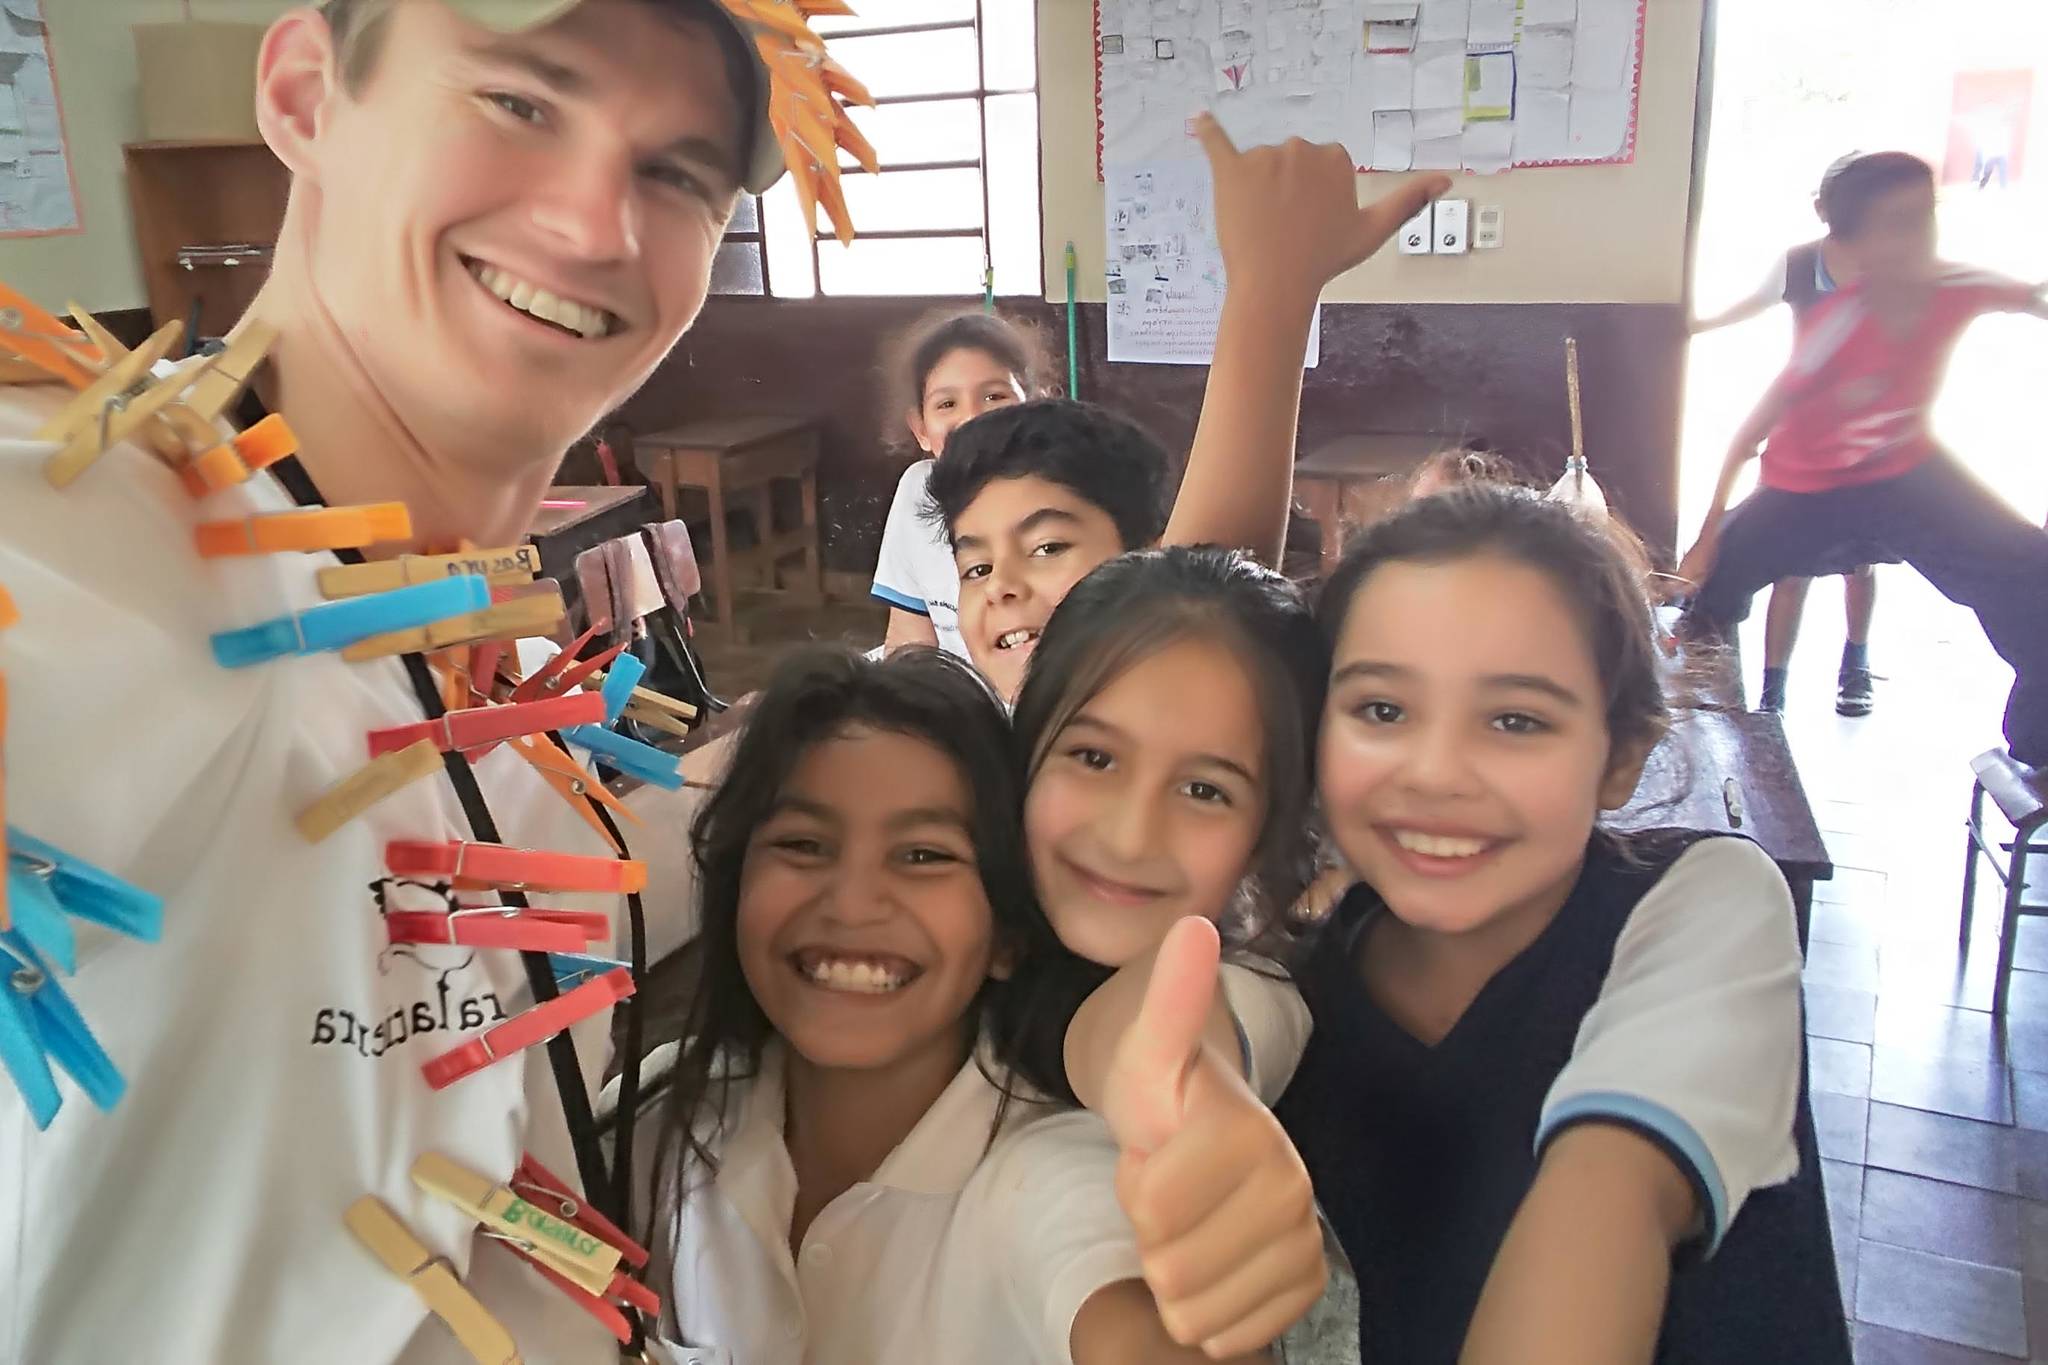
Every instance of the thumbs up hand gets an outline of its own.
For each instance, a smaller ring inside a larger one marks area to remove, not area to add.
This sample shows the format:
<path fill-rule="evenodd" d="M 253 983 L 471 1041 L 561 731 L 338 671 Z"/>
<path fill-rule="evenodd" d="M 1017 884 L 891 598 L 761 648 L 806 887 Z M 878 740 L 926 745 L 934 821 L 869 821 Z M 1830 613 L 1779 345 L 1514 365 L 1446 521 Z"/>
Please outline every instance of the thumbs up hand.
<path fill-rule="evenodd" d="M 1350 155 L 1340 144 L 1312 144 L 1297 138 L 1278 145 L 1240 151 L 1214 117 L 1205 113 L 1196 119 L 1195 133 L 1211 163 L 1218 237 L 1231 285 L 1307 293 L 1311 301 L 1331 279 L 1372 256 L 1402 225 L 1452 185 L 1443 174 L 1420 175 L 1399 181 L 1378 200 L 1361 207 L 1357 199 L 1357 174 Z"/>
<path fill-rule="evenodd" d="M 1285 1132 L 1230 1064 L 1204 1045 L 1203 1032 L 1215 999 L 1220 948 L 1215 926 L 1197 916 L 1175 924 L 1158 952 L 1143 1003 L 1115 1051 L 1098 1108 L 1123 1152 L 1117 1178 L 1118 1198 L 1136 1231 L 1145 1275 L 1164 1325 L 1175 1340 L 1219 1359 L 1261 1349 L 1283 1334 L 1322 1295 L 1327 1273 L 1308 1175 Z"/>

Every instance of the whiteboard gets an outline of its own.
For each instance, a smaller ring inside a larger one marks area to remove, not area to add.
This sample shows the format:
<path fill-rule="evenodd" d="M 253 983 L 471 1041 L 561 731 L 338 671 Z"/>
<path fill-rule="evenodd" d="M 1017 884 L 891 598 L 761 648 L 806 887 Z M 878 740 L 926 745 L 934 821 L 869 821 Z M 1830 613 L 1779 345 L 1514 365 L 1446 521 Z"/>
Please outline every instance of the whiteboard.
<path fill-rule="evenodd" d="M 1627 162 L 1633 159 L 1647 0 L 1095 0 L 1095 76 L 1098 179 L 1104 164 L 1135 164 L 1186 157 L 1189 119 L 1209 109 L 1241 146 L 1268 145 L 1293 137 L 1345 144 L 1359 170 L 1441 169 L 1489 172 L 1516 167 Z"/>

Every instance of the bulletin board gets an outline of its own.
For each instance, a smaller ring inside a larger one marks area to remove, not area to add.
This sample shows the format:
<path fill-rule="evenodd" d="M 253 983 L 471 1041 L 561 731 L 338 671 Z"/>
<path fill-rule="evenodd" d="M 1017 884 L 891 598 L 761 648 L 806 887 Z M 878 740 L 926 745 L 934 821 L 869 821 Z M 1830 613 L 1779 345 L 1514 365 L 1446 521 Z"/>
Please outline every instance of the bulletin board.
<path fill-rule="evenodd" d="M 1095 0 L 1097 169 L 1186 157 L 1188 121 L 1200 111 L 1211 110 L 1240 146 L 1267 145 L 1292 137 L 1345 144 L 1359 170 L 1465 170 L 1488 173 L 1508 168 L 1628 162 L 1634 154 L 1647 0 Z"/>
<path fill-rule="evenodd" d="M 0 239 L 82 232 L 77 192 L 63 128 L 48 35 L 40 0 L 0 0 Z"/>

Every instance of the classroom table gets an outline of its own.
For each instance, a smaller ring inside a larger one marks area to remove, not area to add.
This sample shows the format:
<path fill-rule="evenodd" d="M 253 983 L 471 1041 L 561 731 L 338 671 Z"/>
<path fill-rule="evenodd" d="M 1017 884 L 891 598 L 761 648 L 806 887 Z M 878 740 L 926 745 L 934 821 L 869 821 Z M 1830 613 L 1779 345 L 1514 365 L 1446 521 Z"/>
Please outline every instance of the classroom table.
<path fill-rule="evenodd" d="M 1362 525 L 1383 516 L 1399 498 L 1409 476 L 1432 454 L 1456 444 L 1455 439 L 1436 433 L 1362 433 L 1336 437 L 1297 461 L 1294 471 L 1294 496 L 1318 523 L 1322 533 L 1321 570 L 1325 577 L 1334 568 L 1344 545 L 1344 527 Z"/>

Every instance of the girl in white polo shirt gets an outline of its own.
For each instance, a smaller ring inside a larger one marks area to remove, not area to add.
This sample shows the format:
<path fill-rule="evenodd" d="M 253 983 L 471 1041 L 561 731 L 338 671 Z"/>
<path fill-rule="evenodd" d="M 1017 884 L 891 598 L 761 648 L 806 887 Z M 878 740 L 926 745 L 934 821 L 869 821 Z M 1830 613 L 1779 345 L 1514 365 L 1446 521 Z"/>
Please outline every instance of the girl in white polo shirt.
<path fill-rule="evenodd" d="M 1122 1153 L 1100 1120 L 1018 1094 L 978 1045 L 985 1013 L 1013 966 L 1048 947 L 1032 926 L 1007 723 L 985 687 L 964 664 L 916 649 L 876 664 L 824 650 L 791 658 L 764 692 L 724 781 L 693 830 L 703 906 L 702 969 L 669 1095 L 656 1169 L 655 1240 L 672 1294 L 669 1328 L 689 1359 L 767 1365 L 1197 1361 L 1213 1357 L 1176 1343 L 1142 1278 L 1141 1239 L 1115 1198 L 1120 1159 L 1140 1170 L 1140 1214 L 1233 1281 L 1209 1300 L 1257 1299 L 1270 1232 L 1185 1218 L 1206 1208 L 1201 1192 Z M 1191 1126 L 1232 1097 L 1191 1035 L 1156 1091 Z M 1289 1146 L 1240 1127 L 1241 1176 L 1300 1168 Z M 1176 1311 L 1175 1331 L 1226 1354 L 1239 1347 L 1229 1322 Z M 1224 1186 L 1214 1161 L 1198 1179 Z"/>

